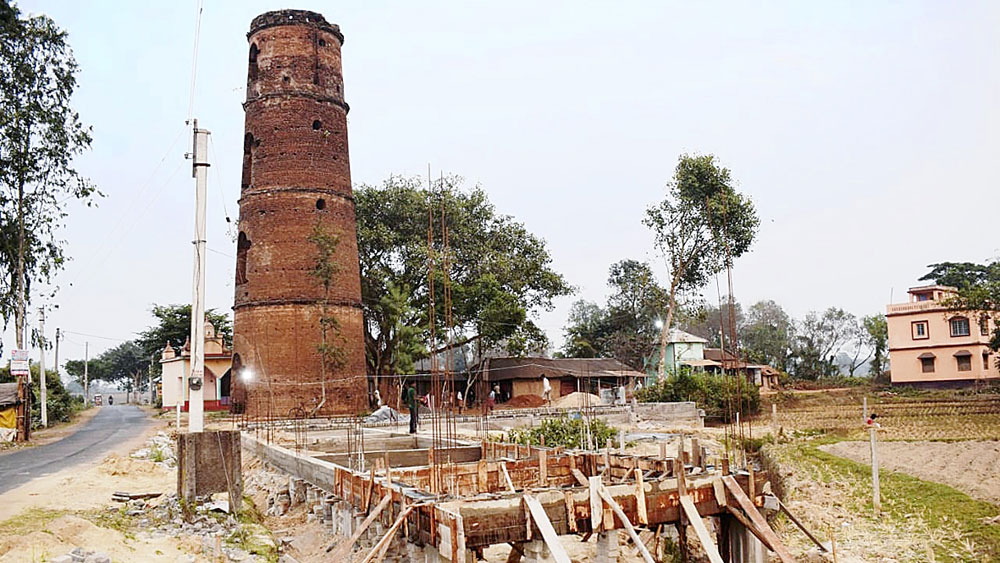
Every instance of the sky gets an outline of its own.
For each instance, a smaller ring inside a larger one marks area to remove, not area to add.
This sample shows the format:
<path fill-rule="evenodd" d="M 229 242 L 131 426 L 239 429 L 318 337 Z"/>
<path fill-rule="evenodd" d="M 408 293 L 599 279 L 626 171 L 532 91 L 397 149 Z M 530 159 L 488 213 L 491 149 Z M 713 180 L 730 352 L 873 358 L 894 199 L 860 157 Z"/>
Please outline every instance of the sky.
<path fill-rule="evenodd" d="M 665 279 L 665 268 L 641 219 L 646 207 L 662 199 L 679 154 L 714 154 L 754 201 L 762 222 L 753 252 L 737 261 L 733 276 L 735 298 L 745 304 L 773 298 L 795 317 L 836 305 L 859 315 L 882 312 L 889 301 L 898 302 L 934 261 L 985 261 L 1000 255 L 995 226 L 1000 129 L 1000 4 L 993 2 L 466 2 L 302 1 L 294 5 L 253 0 L 235 2 L 203 1 L 195 74 L 192 70 L 198 2 L 20 1 L 22 12 L 48 14 L 67 32 L 81 70 L 73 105 L 93 128 L 94 146 L 75 163 L 105 194 L 95 209 L 72 204 L 60 235 L 72 260 L 54 280 L 59 289 L 47 317 L 46 332 L 63 329 L 59 363 L 117 345 L 152 324 L 151 305 L 191 302 L 194 183 L 184 153 L 190 150 L 189 113 L 211 132 L 208 213 L 207 306 L 228 312 L 233 302 L 235 253 L 232 225 L 238 214 L 249 22 L 268 9 L 299 8 L 321 12 L 346 35 L 343 58 L 353 183 L 377 184 L 390 175 L 457 174 L 485 189 L 498 210 L 517 219 L 547 242 L 553 265 L 578 291 L 536 319 L 557 348 L 573 300 L 605 301 L 608 266 L 625 257 L 649 261 Z M 5 356 L 13 347 L 13 330 L 4 332 Z M 36 298 L 28 322 L 38 322 Z"/>

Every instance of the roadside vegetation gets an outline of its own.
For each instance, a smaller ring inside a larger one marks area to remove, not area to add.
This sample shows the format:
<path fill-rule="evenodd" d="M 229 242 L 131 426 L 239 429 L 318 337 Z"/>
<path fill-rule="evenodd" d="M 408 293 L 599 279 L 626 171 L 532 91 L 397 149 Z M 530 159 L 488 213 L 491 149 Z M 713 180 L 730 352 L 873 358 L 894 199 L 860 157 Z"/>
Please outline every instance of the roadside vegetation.
<path fill-rule="evenodd" d="M 662 402 L 695 401 L 700 408 L 705 409 L 707 416 L 720 418 L 725 422 L 730 422 L 736 412 L 743 412 L 745 416 L 756 414 L 760 411 L 760 397 L 758 388 L 741 379 L 726 375 L 695 371 L 688 367 L 684 367 L 642 390 L 638 393 L 638 400 L 644 402 Z"/>
<path fill-rule="evenodd" d="M 583 448 L 586 444 L 586 430 L 587 426 L 583 418 L 573 418 L 566 416 L 542 419 L 540 426 L 510 429 L 506 437 L 507 442 L 529 445 L 543 445 L 551 447 Z M 594 444 L 603 445 L 609 440 L 617 437 L 619 430 L 602 420 L 594 418 L 590 422 L 590 431 Z"/>

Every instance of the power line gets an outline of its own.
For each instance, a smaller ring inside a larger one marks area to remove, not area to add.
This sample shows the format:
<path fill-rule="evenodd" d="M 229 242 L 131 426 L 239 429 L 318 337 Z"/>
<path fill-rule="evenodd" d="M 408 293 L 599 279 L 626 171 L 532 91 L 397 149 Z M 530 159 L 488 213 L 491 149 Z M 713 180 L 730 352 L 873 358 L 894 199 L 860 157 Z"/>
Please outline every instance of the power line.
<path fill-rule="evenodd" d="M 201 18 L 203 10 L 203 0 L 199 0 L 197 6 L 197 10 L 192 59 L 192 65 L 190 89 L 188 113 L 188 121 L 193 120 L 193 113 L 197 72 L 198 53 L 200 40 L 200 34 Z"/>

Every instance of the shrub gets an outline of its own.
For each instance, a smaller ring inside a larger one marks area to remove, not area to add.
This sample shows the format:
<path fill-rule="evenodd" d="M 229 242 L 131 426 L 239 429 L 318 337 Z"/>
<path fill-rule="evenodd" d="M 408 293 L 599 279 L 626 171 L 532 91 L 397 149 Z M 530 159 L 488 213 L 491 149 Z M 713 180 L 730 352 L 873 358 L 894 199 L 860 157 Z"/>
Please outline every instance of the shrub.
<path fill-rule="evenodd" d="M 545 446 L 550 447 L 563 446 L 569 448 L 582 448 L 586 447 L 585 423 L 582 417 L 574 418 L 564 415 L 563 416 L 543 419 L 540 425 L 528 428 L 512 429 L 508 432 L 507 441 L 522 444 L 541 445 L 543 436 Z M 599 419 L 591 419 L 590 424 L 590 429 L 595 445 L 599 446 L 618 435 L 618 429 Z"/>
<path fill-rule="evenodd" d="M 745 379 L 740 381 L 739 376 L 716 374 L 700 371 L 695 371 L 687 367 L 682 367 L 678 371 L 639 391 L 638 400 L 644 402 L 668 402 L 693 401 L 706 411 L 707 416 L 719 416 L 726 422 L 730 422 L 736 411 L 742 410 L 745 416 L 758 414 L 760 406 L 760 397 L 758 387 Z"/>

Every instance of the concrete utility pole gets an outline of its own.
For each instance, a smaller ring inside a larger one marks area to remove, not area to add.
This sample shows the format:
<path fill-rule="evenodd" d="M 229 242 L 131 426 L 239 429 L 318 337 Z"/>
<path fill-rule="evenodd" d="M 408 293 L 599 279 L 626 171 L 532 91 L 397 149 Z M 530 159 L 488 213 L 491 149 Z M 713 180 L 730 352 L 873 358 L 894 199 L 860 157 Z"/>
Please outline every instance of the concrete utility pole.
<path fill-rule="evenodd" d="M 873 503 L 874 512 L 876 516 L 880 515 L 881 510 L 880 493 L 880 487 L 878 461 L 876 428 L 874 425 L 869 427 L 872 471 Z"/>
<path fill-rule="evenodd" d="M 194 272 L 190 343 L 191 363 L 189 414 L 189 432 L 202 432 L 204 425 L 203 399 L 204 371 L 205 307 L 206 200 L 208 163 L 207 148 L 209 131 L 198 128 L 195 118 L 192 122 L 193 132 L 192 175 L 196 180 L 194 250 Z"/>
<path fill-rule="evenodd" d="M 84 380 L 83 384 L 84 392 L 84 398 L 85 408 L 89 407 L 90 403 L 89 396 L 89 379 L 88 375 L 89 355 L 89 342 L 85 342 L 85 361 Z"/>
<path fill-rule="evenodd" d="M 55 340 L 54 357 L 54 367 L 57 377 L 61 377 L 59 374 L 59 342 L 61 335 L 60 328 L 57 327 L 56 332 Z"/>
<path fill-rule="evenodd" d="M 40 376 L 39 380 L 40 386 L 40 402 L 41 424 L 43 427 L 47 427 L 47 398 L 45 356 L 45 332 L 44 328 L 45 314 L 45 309 L 40 307 L 39 330 L 39 343 L 41 351 L 40 358 Z"/>

